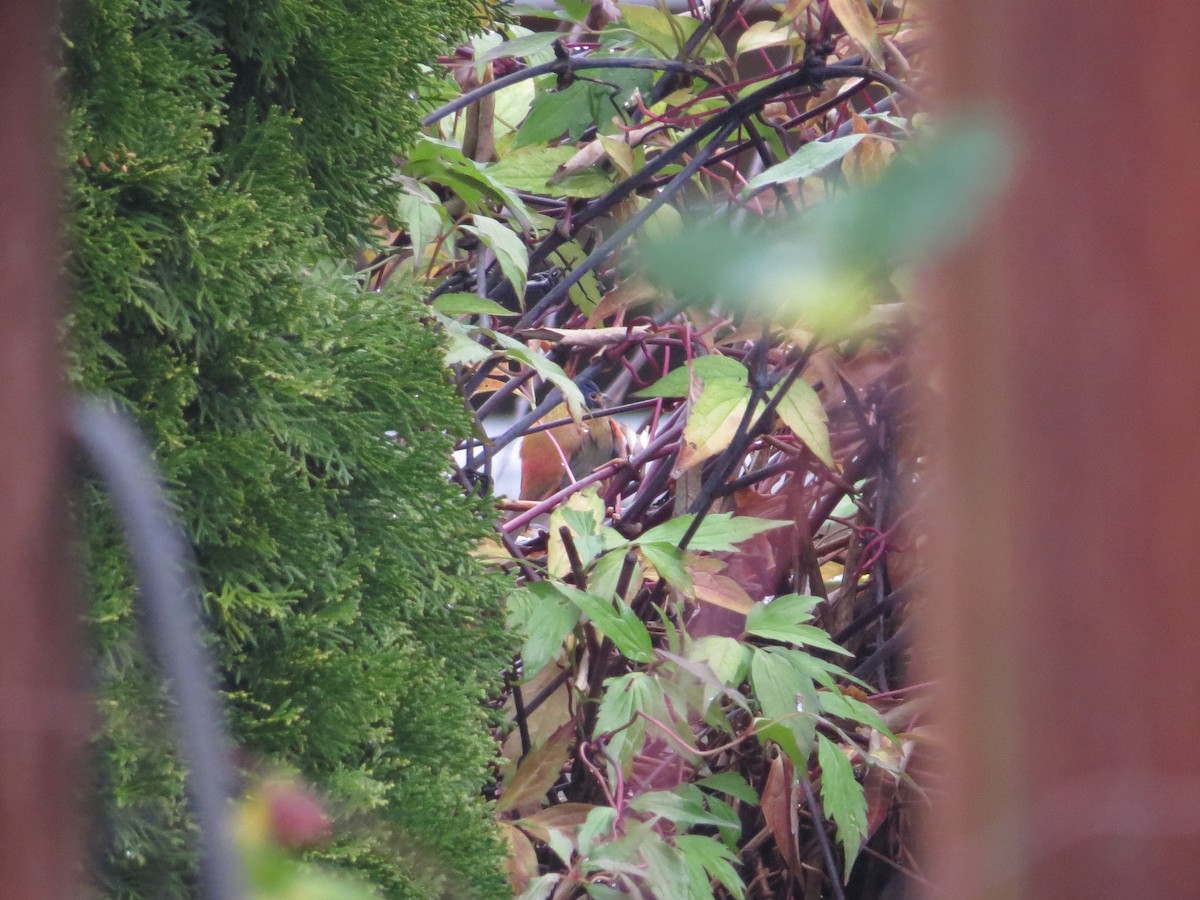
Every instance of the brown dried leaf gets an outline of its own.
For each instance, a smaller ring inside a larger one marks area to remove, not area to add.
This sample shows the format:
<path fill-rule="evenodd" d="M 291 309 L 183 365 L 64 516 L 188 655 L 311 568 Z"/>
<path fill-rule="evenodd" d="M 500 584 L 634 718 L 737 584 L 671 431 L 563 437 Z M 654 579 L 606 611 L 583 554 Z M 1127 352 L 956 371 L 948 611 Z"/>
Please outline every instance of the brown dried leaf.
<path fill-rule="evenodd" d="M 561 726 L 540 746 L 535 749 L 520 763 L 496 804 L 496 812 L 504 812 L 532 804 L 540 804 L 544 796 L 557 780 L 568 759 L 570 746 L 575 734 L 574 721 L 568 721 Z"/>
<path fill-rule="evenodd" d="M 544 340 L 554 344 L 585 349 L 595 349 L 621 343 L 630 338 L 648 333 L 651 328 L 646 325 L 627 327 L 615 327 L 580 329 L 544 328 L 520 332 L 520 337 Z"/>
<path fill-rule="evenodd" d="M 803 875 L 797 842 L 798 826 L 798 788 L 792 763 L 783 752 L 777 752 L 776 758 L 772 760 L 767 780 L 761 795 L 761 806 L 767 825 L 771 832 L 779 852 L 794 877 L 798 879 Z"/>
<path fill-rule="evenodd" d="M 589 813 L 594 808 L 592 804 L 578 803 L 563 803 L 543 809 L 522 818 L 516 824 L 535 839 L 543 842 L 548 841 L 550 829 L 562 832 L 572 839 L 586 820 Z"/>
<path fill-rule="evenodd" d="M 501 819 L 498 823 L 510 850 L 504 864 L 515 896 L 522 894 L 529 882 L 538 872 L 538 863 L 535 848 L 525 833 L 508 822 Z"/>

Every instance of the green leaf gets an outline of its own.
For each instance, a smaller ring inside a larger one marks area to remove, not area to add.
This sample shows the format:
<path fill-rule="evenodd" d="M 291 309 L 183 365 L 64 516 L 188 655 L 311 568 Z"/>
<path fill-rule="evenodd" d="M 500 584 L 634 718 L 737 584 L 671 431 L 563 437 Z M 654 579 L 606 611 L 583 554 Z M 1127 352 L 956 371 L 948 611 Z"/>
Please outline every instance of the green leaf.
<path fill-rule="evenodd" d="M 588 83 L 578 81 L 560 90 L 546 90 L 538 94 L 528 116 L 517 132 L 514 149 L 534 144 L 545 144 L 557 138 L 566 131 L 572 140 L 577 138 L 594 123 L 589 100 Z"/>
<path fill-rule="evenodd" d="M 816 727 L 816 712 L 819 706 L 812 680 L 792 666 L 786 653 L 756 650 L 751 663 L 750 678 L 754 693 L 766 718 L 773 720 L 790 734 L 791 742 L 780 744 L 798 767 L 804 765 L 810 750 Z"/>
<path fill-rule="evenodd" d="M 792 594 L 778 597 L 769 602 L 756 604 L 747 615 L 745 633 L 788 643 L 798 643 L 790 636 L 798 625 L 811 621 L 813 617 L 812 612 L 821 601 L 819 597 Z"/>
<path fill-rule="evenodd" d="M 729 687 L 737 687 L 745 680 L 753 651 L 747 646 L 734 638 L 717 635 L 707 635 L 693 641 L 687 652 L 688 658 L 708 665 L 723 684 Z"/>
<path fill-rule="evenodd" d="M 752 805 L 758 805 L 759 801 L 758 794 L 739 772 L 728 770 L 701 779 L 695 784 L 699 787 L 717 791 Z"/>
<path fill-rule="evenodd" d="M 590 811 L 584 824 L 580 827 L 577 837 L 577 841 L 580 855 L 585 857 L 590 855 L 594 846 L 612 837 L 614 824 L 617 818 L 617 812 L 614 808 L 606 806 L 597 806 Z"/>
<path fill-rule="evenodd" d="M 528 250 L 520 237 L 504 224 L 492 218 L 476 215 L 473 219 L 473 225 L 459 226 L 464 230 L 475 234 L 493 251 L 504 275 L 512 284 L 519 299 L 524 297 L 529 265 Z"/>
<path fill-rule="evenodd" d="M 676 838 L 676 845 L 684 857 L 686 863 L 698 863 L 708 875 L 722 885 L 732 897 L 742 900 L 745 896 L 745 885 L 733 865 L 737 858 L 735 853 L 715 839 L 701 835 L 682 835 Z"/>
<path fill-rule="evenodd" d="M 486 168 L 487 174 L 497 181 L 514 189 L 551 197 L 595 198 L 605 193 L 613 187 L 613 179 L 598 167 L 592 167 L 552 183 L 550 179 L 577 153 L 576 148 L 570 145 L 523 147 L 510 152 Z"/>
<path fill-rule="evenodd" d="M 731 552 L 737 549 L 735 545 L 765 531 L 792 524 L 786 521 L 742 516 L 734 517 L 732 513 L 709 514 L 698 528 L 689 545 L 690 551 Z M 677 546 L 690 526 L 695 516 L 690 514 L 675 517 L 635 538 L 632 543 L 639 546 L 648 543 L 665 542 Z"/>
<path fill-rule="evenodd" d="M 653 659 L 652 643 L 648 630 L 624 600 L 611 601 L 566 585 L 556 584 L 555 589 L 559 591 L 580 609 L 592 622 L 596 629 L 609 638 L 620 652 L 631 661 L 645 663 Z"/>
<path fill-rule="evenodd" d="M 818 759 L 822 772 L 820 790 L 825 814 L 836 823 L 838 841 L 842 846 L 845 859 L 844 881 L 848 881 L 853 866 L 867 834 L 867 804 L 863 788 L 856 779 L 851 763 L 836 744 L 818 733 Z"/>
<path fill-rule="evenodd" d="M 479 315 L 485 314 L 497 316 L 512 316 L 518 314 L 491 300 L 475 294 L 463 293 L 447 293 L 434 300 L 433 305 L 434 309 L 446 316 Z"/>
<path fill-rule="evenodd" d="M 521 652 L 526 680 L 535 675 L 560 653 L 566 636 L 574 629 L 579 619 L 579 610 L 549 584 L 539 581 L 515 593 L 509 598 L 507 612 L 507 626 L 525 638 Z"/>
<path fill-rule="evenodd" d="M 477 61 L 481 63 L 505 57 L 523 58 L 535 55 L 547 50 L 562 36 L 556 32 L 536 32 L 522 35 L 513 39 L 498 44 L 479 57 Z"/>
<path fill-rule="evenodd" d="M 712 380 L 726 379 L 737 380 L 743 383 L 748 383 L 748 371 L 742 363 L 729 357 L 714 354 L 695 358 L 692 363 L 692 368 L 699 379 L 706 383 Z M 675 369 L 658 381 L 646 388 L 636 392 L 633 397 L 686 397 L 689 392 L 690 373 L 687 365 Z"/>
<path fill-rule="evenodd" d="M 587 272 L 580 280 L 569 289 L 569 297 L 580 311 L 589 316 L 604 295 L 594 270 Z M 569 241 L 559 246 L 553 253 L 554 259 L 565 273 L 572 272 L 588 255 L 576 241 Z"/>
<path fill-rule="evenodd" d="M 716 813 L 705 808 L 701 799 L 691 796 L 681 796 L 681 789 L 675 792 L 657 791 L 644 793 L 630 801 L 629 806 L 634 810 L 667 819 L 681 830 L 699 825 L 722 827 L 737 826 L 739 822 L 735 814 L 731 819 L 728 813 Z M 681 788 L 692 787 L 684 784 Z"/>
<path fill-rule="evenodd" d="M 900 743 L 896 737 L 876 710 L 868 704 L 835 690 L 818 692 L 818 698 L 824 712 L 828 715 L 846 719 L 862 724 L 879 732 L 894 743 Z"/>
<path fill-rule="evenodd" d="M 754 23 L 742 33 L 738 40 L 736 50 L 737 55 L 774 46 L 803 44 L 803 40 L 790 28 L 786 22 L 782 23 L 768 19 Z"/>
<path fill-rule="evenodd" d="M 638 545 L 647 561 L 653 566 L 660 576 L 676 589 L 686 594 L 692 589 L 692 579 L 684 564 L 684 556 L 675 544 L 664 542 L 638 543 Z"/>
<path fill-rule="evenodd" d="M 550 382 L 561 391 L 569 412 L 575 422 L 581 422 L 586 408 L 586 402 L 579 388 L 560 366 L 543 356 L 530 350 L 524 343 L 502 333 L 487 331 L 502 349 L 505 356 L 529 366 L 544 379 Z"/>
<path fill-rule="evenodd" d="M 751 179 L 743 189 L 741 197 L 746 198 L 758 189 L 771 185 L 810 177 L 831 164 L 839 161 L 868 135 L 855 133 L 826 141 L 811 141 L 803 146 L 788 159 L 767 169 Z"/>
<path fill-rule="evenodd" d="M 434 314 L 446 338 L 446 351 L 443 359 L 447 365 L 465 364 L 474 365 L 491 358 L 492 351 L 475 340 L 473 335 L 478 332 L 455 320 L 441 314 L 434 309 Z"/>
<path fill-rule="evenodd" d="M 445 224 L 443 220 L 443 206 L 409 193 L 403 193 L 397 200 L 395 218 L 408 232 L 412 247 L 414 265 L 419 268 L 427 246 L 435 240 L 442 230 Z"/>
<path fill-rule="evenodd" d="M 827 414 L 817 393 L 807 382 L 797 378 L 777 406 L 777 412 L 781 419 L 821 462 L 831 469 L 835 466 L 830 443 Z"/>
<path fill-rule="evenodd" d="M 419 135 L 404 164 L 404 169 L 408 174 L 446 185 L 456 191 L 472 209 L 481 209 L 481 201 L 484 196 L 501 203 L 524 228 L 531 228 L 532 221 L 527 208 L 517 195 L 504 185 L 490 177 L 474 160 L 467 159 L 459 148 L 448 142 L 425 135 Z"/>
<path fill-rule="evenodd" d="M 656 678 L 644 672 L 634 672 L 606 680 L 604 696 L 601 700 L 594 729 L 594 737 L 613 732 L 608 749 L 623 767 L 628 764 L 633 754 L 641 747 L 644 735 L 644 721 L 635 718 L 635 713 L 643 711 L 659 720 L 665 709 L 665 700 L 661 685 Z"/>

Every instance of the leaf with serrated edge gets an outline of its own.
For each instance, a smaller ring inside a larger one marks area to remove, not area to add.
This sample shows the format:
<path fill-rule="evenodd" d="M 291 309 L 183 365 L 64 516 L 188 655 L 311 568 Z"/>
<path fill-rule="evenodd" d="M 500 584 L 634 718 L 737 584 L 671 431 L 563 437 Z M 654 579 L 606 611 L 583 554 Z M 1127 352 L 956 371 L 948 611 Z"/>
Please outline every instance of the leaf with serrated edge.
<path fill-rule="evenodd" d="M 683 444 L 674 471 L 675 475 L 723 452 L 730 445 L 745 415 L 751 396 L 749 387 L 732 379 L 714 379 L 705 382 L 700 394 L 689 410 L 683 436 Z M 753 418 L 747 426 L 753 425 Z"/>
<path fill-rule="evenodd" d="M 797 379 L 791 386 L 778 405 L 777 412 L 781 419 L 821 462 L 831 469 L 835 466 L 831 448 L 827 416 L 819 396 L 807 382 Z"/>
<path fill-rule="evenodd" d="M 822 772 L 820 789 L 825 815 L 834 821 L 837 828 L 837 836 L 845 857 L 843 880 L 848 881 L 857 856 L 862 846 L 867 828 L 867 814 L 866 801 L 862 786 L 857 782 L 851 763 L 837 745 L 818 733 L 818 759 Z"/>
<path fill-rule="evenodd" d="M 706 516 L 692 538 L 688 549 L 698 552 L 731 552 L 736 549 L 735 545 L 761 532 L 791 524 L 785 521 L 744 516 L 735 517 L 732 513 L 715 513 Z M 667 542 L 677 546 L 695 518 L 693 514 L 675 517 L 651 529 L 631 542 L 638 545 L 646 543 Z"/>
<path fill-rule="evenodd" d="M 689 392 L 690 378 L 692 374 L 702 381 L 725 379 L 739 380 L 743 383 L 748 382 L 748 371 L 744 365 L 738 361 L 721 355 L 709 355 L 695 358 L 689 365 L 680 366 L 650 386 L 635 393 L 635 397 L 686 397 Z"/>

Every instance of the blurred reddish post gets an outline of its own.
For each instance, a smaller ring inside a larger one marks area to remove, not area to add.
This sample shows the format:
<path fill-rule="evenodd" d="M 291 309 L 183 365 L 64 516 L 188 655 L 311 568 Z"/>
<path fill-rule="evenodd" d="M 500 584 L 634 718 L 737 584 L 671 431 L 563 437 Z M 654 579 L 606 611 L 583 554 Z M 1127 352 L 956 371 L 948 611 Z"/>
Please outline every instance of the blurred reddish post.
<path fill-rule="evenodd" d="M 69 602 L 63 469 L 64 458 L 62 397 L 55 337 L 59 270 L 57 211 L 60 203 L 55 174 L 58 165 L 51 69 L 56 4 L 43 0 L 6 0 L 0 4 L 0 389 L 0 760 L 0 898 L 19 900 L 80 897 L 80 836 L 76 813 L 80 803 L 82 748 L 88 708 L 80 686 L 80 647 L 76 639 L 78 610 Z"/>
<path fill-rule="evenodd" d="M 937 287 L 940 329 L 931 344 L 939 396 L 928 420 L 938 440 L 942 479 L 929 515 L 939 542 L 940 581 L 925 622 L 928 648 L 939 657 L 951 754 L 948 795 L 940 798 L 928 828 L 937 897 L 1090 899 L 1200 897 L 1200 335 L 1200 65 L 1200 24 L 1194 4 L 1171 0 L 1133 5 L 1089 0 L 959 0 L 939 4 L 944 41 L 943 76 L 956 99 L 992 102 L 1007 119 L 1023 156 L 1015 186 L 989 224 Z"/>

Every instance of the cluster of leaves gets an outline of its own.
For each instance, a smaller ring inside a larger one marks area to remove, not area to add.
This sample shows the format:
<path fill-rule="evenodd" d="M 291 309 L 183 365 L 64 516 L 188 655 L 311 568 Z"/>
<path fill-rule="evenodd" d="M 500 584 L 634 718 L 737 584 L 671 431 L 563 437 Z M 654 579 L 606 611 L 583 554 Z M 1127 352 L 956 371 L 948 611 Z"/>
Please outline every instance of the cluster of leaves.
<path fill-rule="evenodd" d="M 477 20 L 478 6 L 468 0 L 274 0 L 250 4 L 220 0 L 91 0 L 70 4 L 62 26 L 71 274 L 77 287 L 69 341 L 74 384 L 129 409 L 145 431 L 196 552 L 232 727 L 246 763 L 281 765 L 322 786 L 339 821 L 332 842 L 317 853 L 399 897 L 505 897 L 501 843 L 480 794 L 495 752 L 483 699 L 496 693 L 510 654 L 499 604 L 512 581 L 484 572 L 468 553 L 490 529 L 490 508 L 449 481 L 452 445 L 471 425 L 439 359 L 442 348 L 411 288 L 397 278 L 386 295 L 365 291 L 345 259 L 374 216 L 395 205 L 392 153 L 414 139 L 420 113 L 410 94 L 435 79 L 431 65 L 446 35 L 461 40 Z M 77 508 L 86 551 L 102 727 L 96 741 L 96 881 L 108 897 L 193 897 L 195 842 L 183 798 L 181 762 L 166 720 L 160 675 L 137 639 L 135 598 L 121 532 L 100 492 L 86 487 Z"/>
<path fill-rule="evenodd" d="M 425 118 L 430 131 L 399 167 L 405 194 L 384 227 L 389 247 L 363 261 L 372 285 L 408 273 L 428 281 L 457 382 L 476 409 L 482 436 L 464 443 L 463 486 L 490 485 L 505 447 L 537 433 L 586 436 L 609 416 L 624 417 L 625 450 L 592 470 L 567 474 L 565 441 L 554 440 L 565 477 L 559 490 L 507 500 L 491 554 L 524 583 L 509 605 L 509 621 L 523 639 L 507 698 L 512 728 L 501 765 L 498 806 L 508 837 L 513 888 L 525 898 L 876 896 L 891 877 L 916 878 L 902 826 L 917 789 L 908 771 L 920 735 L 921 692 L 906 686 L 903 610 L 914 576 L 903 495 L 920 478 L 919 454 L 905 451 L 909 405 L 904 353 L 911 326 L 906 262 L 961 230 L 990 168 L 1001 164 L 990 133 L 931 125 L 916 109 L 922 20 L 904 1 L 804 0 L 751 8 L 735 0 L 680 14 L 659 6 L 560 0 L 552 13 L 479 39 L 446 59 L 445 104 Z M 616 406 L 589 411 L 581 384 L 599 383 Z"/>

